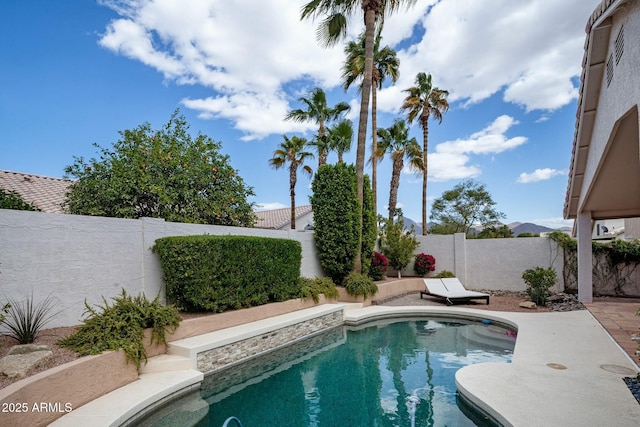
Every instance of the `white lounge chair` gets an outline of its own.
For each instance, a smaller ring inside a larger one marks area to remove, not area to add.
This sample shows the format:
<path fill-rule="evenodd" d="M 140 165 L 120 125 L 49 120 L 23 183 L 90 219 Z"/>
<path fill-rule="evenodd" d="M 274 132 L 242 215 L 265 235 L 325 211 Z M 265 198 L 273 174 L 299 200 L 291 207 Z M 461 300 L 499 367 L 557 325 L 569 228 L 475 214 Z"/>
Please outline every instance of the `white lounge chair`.
<path fill-rule="evenodd" d="M 426 291 L 420 291 L 420 298 L 422 299 L 423 295 L 430 295 L 446 299 L 447 303 L 451 305 L 456 300 L 468 301 L 475 299 L 485 299 L 488 306 L 490 296 L 489 294 L 473 291 L 466 290 L 457 278 L 447 278 L 443 279 L 423 279 L 425 284 Z"/>

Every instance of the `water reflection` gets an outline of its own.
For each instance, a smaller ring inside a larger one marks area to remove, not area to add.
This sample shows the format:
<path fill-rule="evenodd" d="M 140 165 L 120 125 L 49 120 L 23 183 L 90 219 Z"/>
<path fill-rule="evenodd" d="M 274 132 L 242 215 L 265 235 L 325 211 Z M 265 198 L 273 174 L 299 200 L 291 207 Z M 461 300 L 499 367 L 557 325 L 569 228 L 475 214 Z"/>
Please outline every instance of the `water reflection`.
<path fill-rule="evenodd" d="M 358 328 L 339 328 L 328 337 L 319 337 L 270 354 L 267 361 L 254 361 L 207 378 L 201 395 L 210 405 L 208 413 L 199 422 L 190 425 L 218 427 L 230 416 L 237 416 L 245 426 L 297 426 L 332 427 L 341 425 L 360 426 L 469 426 L 476 425 L 456 405 L 455 371 L 464 365 L 492 361 L 510 362 L 515 340 L 505 329 L 492 325 L 428 319 L 379 322 Z M 153 425 L 170 425 L 157 420 Z"/>

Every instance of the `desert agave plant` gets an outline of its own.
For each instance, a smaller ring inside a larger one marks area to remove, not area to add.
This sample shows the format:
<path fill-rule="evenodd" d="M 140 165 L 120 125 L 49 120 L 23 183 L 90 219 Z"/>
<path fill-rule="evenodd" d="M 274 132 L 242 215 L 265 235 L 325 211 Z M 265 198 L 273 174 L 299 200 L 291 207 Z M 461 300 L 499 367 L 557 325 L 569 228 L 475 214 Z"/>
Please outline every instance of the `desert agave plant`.
<path fill-rule="evenodd" d="M 58 312 L 53 312 L 55 305 L 55 299 L 50 296 L 46 298 L 36 305 L 34 302 L 33 293 L 24 301 L 20 301 L 10 298 L 7 299 L 6 312 L 6 317 L 2 323 L 10 331 L 7 335 L 15 339 L 21 344 L 28 344 L 34 342 L 38 334 L 43 328 Z"/>

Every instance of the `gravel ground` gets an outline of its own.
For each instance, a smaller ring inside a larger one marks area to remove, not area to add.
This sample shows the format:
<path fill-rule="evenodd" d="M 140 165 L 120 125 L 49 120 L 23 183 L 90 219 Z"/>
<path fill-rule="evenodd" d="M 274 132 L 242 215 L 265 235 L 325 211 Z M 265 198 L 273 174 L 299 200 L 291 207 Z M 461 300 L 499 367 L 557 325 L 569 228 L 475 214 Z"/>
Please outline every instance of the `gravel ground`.
<path fill-rule="evenodd" d="M 74 360 L 78 357 L 74 351 L 58 346 L 57 341 L 65 337 L 70 335 L 75 331 L 76 327 L 67 327 L 63 328 L 54 328 L 41 331 L 34 343 L 37 344 L 43 344 L 49 346 L 54 355 L 52 359 L 35 370 L 32 375 L 46 370 L 51 368 Z M 11 347 L 17 344 L 17 340 L 4 335 L 0 335 L 0 358 L 5 356 Z M 12 379 L 0 374 L 0 389 L 1 389 L 21 379 Z"/>

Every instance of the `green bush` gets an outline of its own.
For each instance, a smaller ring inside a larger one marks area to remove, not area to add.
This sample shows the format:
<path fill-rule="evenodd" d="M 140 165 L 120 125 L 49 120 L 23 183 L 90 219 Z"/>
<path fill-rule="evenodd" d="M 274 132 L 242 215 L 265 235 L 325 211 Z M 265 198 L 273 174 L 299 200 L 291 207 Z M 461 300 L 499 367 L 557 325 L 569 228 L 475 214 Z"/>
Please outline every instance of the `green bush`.
<path fill-rule="evenodd" d="M 355 168 L 351 165 L 338 164 L 336 165 L 324 165 L 317 171 L 312 182 L 312 189 L 313 193 L 310 199 L 314 215 L 315 230 L 314 237 L 321 266 L 326 274 L 337 284 L 341 284 L 344 278 L 353 270 L 355 257 L 358 249 L 359 231 L 359 222 L 358 218 L 359 204 L 357 196 Z"/>
<path fill-rule="evenodd" d="M 166 344 L 166 328 L 173 332 L 180 322 L 177 309 L 172 306 L 164 306 L 157 296 L 153 301 L 149 301 L 143 294 L 132 298 L 123 288 L 120 296 L 113 298 L 114 303 L 110 306 L 103 297 L 104 304 L 99 311 L 91 307 L 85 302 L 86 311 L 82 326 L 73 334 L 59 341 L 59 345 L 72 349 L 82 355 L 90 355 L 99 354 L 105 351 L 123 349 L 128 361 L 133 361 L 139 369 L 142 360 L 147 361 L 147 355 L 143 343 L 144 329 L 152 328 L 151 342 Z"/>
<path fill-rule="evenodd" d="M 435 278 L 454 278 L 456 277 L 454 273 L 450 271 L 446 270 L 443 270 L 437 274 L 432 277 Z"/>
<path fill-rule="evenodd" d="M 30 203 L 24 201 L 20 195 L 14 191 L 10 191 L 0 188 L 0 209 L 20 210 L 35 211 L 41 211 L 37 207 Z"/>
<path fill-rule="evenodd" d="M 331 279 L 324 277 L 318 277 L 314 279 L 301 277 L 299 280 L 300 284 L 300 297 L 306 300 L 310 298 L 317 304 L 319 301 L 319 295 L 323 293 L 326 298 L 333 299 L 337 299 L 339 295 L 337 288 Z"/>
<path fill-rule="evenodd" d="M 58 312 L 52 312 L 56 305 L 56 300 L 50 296 L 46 298 L 38 304 L 34 304 L 33 293 L 24 301 L 18 301 L 8 297 L 8 303 L 1 309 L 7 314 L 0 314 L 3 323 L 9 331 L 7 335 L 15 339 L 21 344 L 29 344 L 34 342 L 38 334 L 43 328 Z"/>
<path fill-rule="evenodd" d="M 365 299 L 369 296 L 372 296 L 376 294 L 378 290 L 378 288 L 371 278 L 365 275 L 356 273 L 351 273 L 344 279 L 344 286 L 348 294 L 352 296 L 357 296 L 362 295 Z"/>
<path fill-rule="evenodd" d="M 190 311 L 212 311 L 217 312 L 254 306 L 276 301 L 282 301 L 298 296 L 301 259 L 301 246 L 299 242 L 291 240 L 246 236 L 205 236 L 192 236 L 168 237 L 156 240 L 153 251 L 159 254 L 164 276 L 167 295 L 179 308 Z"/>
<path fill-rule="evenodd" d="M 546 305 L 546 300 L 550 293 L 550 288 L 556 284 L 557 278 L 555 270 L 551 268 L 535 267 L 535 268 L 524 270 L 522 277 L 527 286 L 526 290 L 532 301 L 539 305 L 543 306 Z"/>

